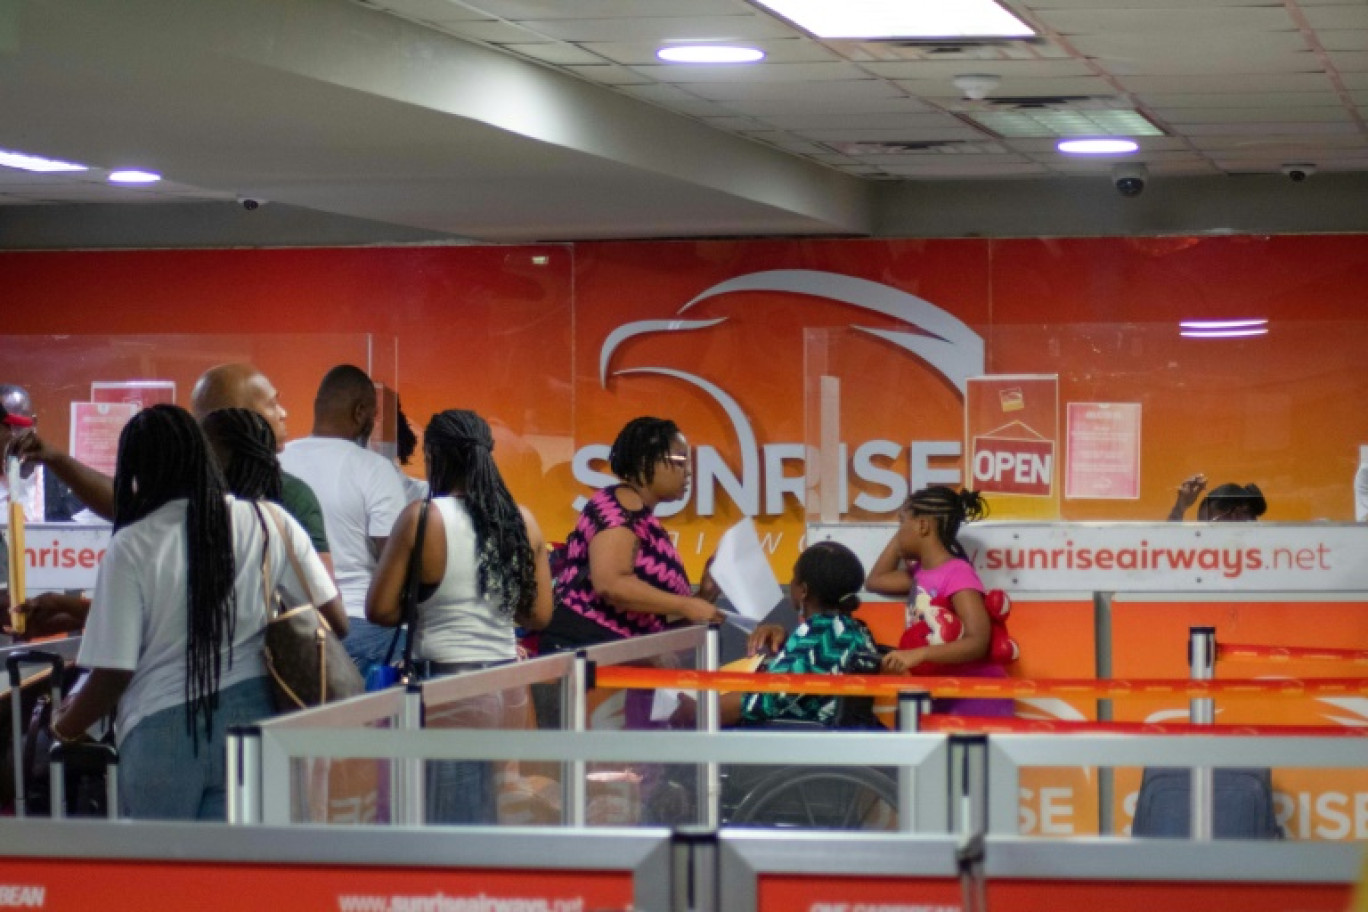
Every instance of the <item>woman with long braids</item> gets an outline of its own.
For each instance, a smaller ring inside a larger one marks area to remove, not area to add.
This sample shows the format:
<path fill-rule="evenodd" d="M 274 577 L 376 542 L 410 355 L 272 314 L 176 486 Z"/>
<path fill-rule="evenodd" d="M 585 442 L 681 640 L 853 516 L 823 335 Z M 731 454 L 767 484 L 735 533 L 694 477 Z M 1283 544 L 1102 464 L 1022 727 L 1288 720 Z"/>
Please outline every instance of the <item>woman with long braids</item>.
<path fill-rule="evenodd" d="M 424 525 L 413 652 L 415 665 L 426 676 L 447 675 L 514 661 L 517 656 L 515 626 L 533 630 L 544 627 L 551 615 L 551 579 L 544 538 L 532 514 L 514 502 L 493 459 L 494 438 L 486 421 L 472 411 L 450 409 L 432 417 L 424 433 L 424 448 L 431 494 L 429 500 L 412 503 L 401 513 L 382 553 L 366 602 L 366 618 L 373 624 L 394 627 L 402 621 L 401 594 L 421 521 Z M 490 763 L 441 761 L 429 765 L 428 818 L 431 822 L 456 823 L 494 822 L 496 796 Z M 464 728 L 498 727 L 504 715 L 505 695 L 493 694 L 488 699 L 459 701 L 445 717 L 429 715 L 429 722 Z"/>
<path fill-rule="evenodd" d="M 124 817 L 167 819 L 225 819 L 225 731 L 229 726 L 255 722 L 275 712 L 261 652 L 268 607 L 263 590 L 282 590 L 299 605 L 312 593 L 315 599 L 337 600 L 336 590 L 301 527 L 282 510 L 264 504 L 280 521 L 263 525 L 253 503 L 230 497 L 200 427 L 188 412 L 173 405 L 155 405 L 134 415 L 120 436 L 114 487 L 114 531 L 100 571 L 77 663 L 92 674 L 54 719 L 51 732 L 58 741 L 78 740 L 87 729 L 117 707 L 116 728 L 120 750 L 119 805 Z M 308 580 L 299 580 L 285 549 L 292 549 Z M 271 579 L 262 581 L 263 551 L 268 549 Z"/>
<path fill-rule="evenodd" d="M 936 673 L 954 676 L 1006 678 L 1005 669 L 989 660 L 991 622 L 985 602 L 985 588 L 957 538 L 961 525 L 987 517 L 987 506 L 979 493 L 936 485 L 920 489 L 909 496 L 899 512 L 900 527 L 876 561 L 865 583 L 865 588 L 875 593 L 906 598 L 908 607 L 907 626 L 912 627 L 921 604 L 937 599 L 946 600 L 963 627 L 959 638 L 949 642 L 896 650 L 884 656 L 882 670 L 891 674 Z M 956 699 L 933 701 L 933 711 L 969 715 L 1013 715 L 1012 700 Z"/>
<path fill-rule="evenodd" d="M 678 500 L 686 494 L 690 478 L 690 456 L 687 442 L 673 421 L 641 416 L 629 422 L 619 433 L 609 453 L 609 467 L 621 482 L 601 489 L 590 498 L 566 543 L 565 560 L 556 577 L 557 608 L 538 645 L 543 653 L 663 631 L 672 616 L 700 625 L 725 618 L 723 612 L 706 599 L 695 596 L 683 563 L 653 510 L 660 504 Z"/>
<path fill-rule="evenodd" d="M 256 411 L 240 408 L 224 408 L 207 413 L 200 423 L 224 476 L 228 492 L 241 500 L 264 501 L 282 504 L 283 480 L 275 434 L 270 423 Z M 338 637 L 346 637 L 349 627 L 348 616 L 339 597 L 320 605 L 319 610 Z M 259 521 L 268 521 L 263 512 Z M 323 523 L 320 511 L 318 521 Z"/>

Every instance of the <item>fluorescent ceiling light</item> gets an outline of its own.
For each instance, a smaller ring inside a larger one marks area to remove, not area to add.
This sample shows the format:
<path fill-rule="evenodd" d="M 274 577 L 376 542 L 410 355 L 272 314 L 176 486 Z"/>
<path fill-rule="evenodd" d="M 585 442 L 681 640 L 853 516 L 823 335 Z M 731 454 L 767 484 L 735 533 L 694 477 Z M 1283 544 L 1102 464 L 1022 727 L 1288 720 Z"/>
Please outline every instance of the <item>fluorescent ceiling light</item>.
<path fill-rule="evenodd" d="M 1081 137 L 1095 138 L 1163 135 L 1163 131 L 1139 113 L 1133 110 L 1015 109 L 1011 110 L 962 112 L 961 116 L 971 120 L 1001 136 L 1013 138 L 1038 137 Z"/>
<path fill-rule="evenodd" d="M 1180 322 L 1180 328 L 1192 330 L 1220 330 L 1253 328 L 1266 326 L 1269 321 L 1265 318 L 1252 318 L 1250 319 L 1218 320 L 1189 320 Z"/>
<path fill-rule="evenodd" d="M 706 64 L 724 64 L 753 63 L 764 59 L 766 53 L 755 48 L 725 45 L 699 45 L 681 45 L 662 48 L 657 51 L 657 58 L 663 61 L 673 63 Z"/>
<path fill-rule="evenodd" d="M 1123 154 L 1133 152 L 1139 148 L 1135 140 L 1116 138 L 1114 139 L 1088 139 L 1062 140 L 1056 145 L 1057 150 L 1065 154 L 1094 155 Z"/>
<path fill-rule="evenodd" d="M 1260 336 L 1268 333 L 1268 328 L 1264 326 L 1259 328 L 1212 330 L 1180 330 L 1180 336 L 1191 338 L 1226 338 Z"/>
<path fill-rule="evenodd" d="M 993 0 L 822 0 L 757 0 L 760 4 L 819 38 L 836 39 L 916 39 L 982 37 L 1028 38 L 1035 36 L 1036 32 Z"/>
<path fill-rule="evenodd" d="M 0 166 L 36 172 L 77 172 L 89 170 L 87 166 L 58 160 L 54 160 L 12 151 L 0 150 Z"/>
<path fill-rule="evenodd" d="M 120 170 L 111 172 L 108 176 L 108 181 L 116 183 L 141 184 L 161 181 L 161 176 L 155 173 L 138 170 Z"/>

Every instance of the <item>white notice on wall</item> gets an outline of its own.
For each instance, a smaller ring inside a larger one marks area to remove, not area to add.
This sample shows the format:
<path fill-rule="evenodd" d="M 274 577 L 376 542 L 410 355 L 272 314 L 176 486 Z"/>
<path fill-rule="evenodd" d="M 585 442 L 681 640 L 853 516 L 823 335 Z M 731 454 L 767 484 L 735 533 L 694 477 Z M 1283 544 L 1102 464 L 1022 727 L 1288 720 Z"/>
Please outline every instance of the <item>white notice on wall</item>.
<path fill-rule="evenodd" d="M 719 544 L 711 570 L 712 576 L 728 599 L 741 615 L 758 620 L 767 615 L 783 598 L 783 593 L 761 545 L 754 523 L 750 518 L 745 518 L 724 533 Z"/>

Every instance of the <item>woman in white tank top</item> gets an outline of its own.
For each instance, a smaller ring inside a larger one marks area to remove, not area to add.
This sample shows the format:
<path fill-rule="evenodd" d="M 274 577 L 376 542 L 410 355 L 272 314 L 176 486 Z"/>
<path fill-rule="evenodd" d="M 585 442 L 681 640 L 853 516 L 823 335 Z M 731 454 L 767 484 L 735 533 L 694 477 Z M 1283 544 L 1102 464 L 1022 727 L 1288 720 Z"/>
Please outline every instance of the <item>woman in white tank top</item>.
<path fill-rule="evenodd" d="M 400 514 L 381 557 L 366 602 L 366 618 L 374 624 L 394 627 L 401 622 L 401 591 L 415 544 L 420 516 L 425 525 L 419 576 L 420 587 L 413 654 L 416 662 L 429 676 L 458 673 L 516 659 L 515 626 L 537 631 L 550 619 L 552 608 L 550 571 L 544 538 L 532 514 L 514 502 L 492 458 L 493 438 L 487 423 L 472 411 L 448 410 L 433 417 L 424 433 L 424 448 L 431 494 L 429 502 L 413 502 Z M 444 762 L 429 763 L 429 822 L 494 822 L 494 785 L 490 763 Z M 461 701 L 428 714 L 428 727 L 502 728 L 510 699 L 525 700 L 525 692 L 511 692 L 488 699 Z"/>

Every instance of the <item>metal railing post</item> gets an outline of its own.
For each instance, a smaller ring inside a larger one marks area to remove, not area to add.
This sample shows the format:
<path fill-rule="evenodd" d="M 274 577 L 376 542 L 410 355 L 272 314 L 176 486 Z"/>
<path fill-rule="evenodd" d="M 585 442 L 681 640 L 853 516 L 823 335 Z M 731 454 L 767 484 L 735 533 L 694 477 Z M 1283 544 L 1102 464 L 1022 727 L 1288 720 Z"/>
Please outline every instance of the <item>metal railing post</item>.
<path fill-rule="evenodd" d="M 227 821 L 229 825 L 246 825 L 259 824 L 262 819 L 262 799 L 261 728 L 255 725 L 240 725 L 228 728 L 226 740 L 226 767 L 227 789 L 226 801 Z"/>
<path fill-rule="evenodd" d="M 565 680 L 563 717 L 565 730 L 584 733 L 588 728 L 587 696 L 590 685 L 590 662 L 585 650 L 578 650 L 570 674 Z M 566 825 L 573 827 L 584 827 L 587 823 L 587 763 L 582 760 L 573 760 L 563 764 L 563 815 Z"/>
<path fill-rule="evenodd" d="M 719 851 L 717 830 L 705 827 L 681 827 L 673 831 L 671 838 L 670 876 L 670 912 L 721 912 Z"/>
<path fill-rule="evenodd" d="M 418 758 L 406 758 L 398 761 L 394 802 L 394 822 L 400 825 L 419 826 L 425 823 L 425 761 Z M 421 682 L 412 680 L 407 683 L 398 722 L 399 731 L 419 731 L 425 728 L 425 717 Z"/>
<path fill-rule="evenodd" d="M 720 765 L 714 761 L 701 764 L 699 775 L 700 812 L 703 826 L 714 829 L 720 825 L 720 802 L 721 792 Z M 715 690 L 701 691 L 700 702 L 702 709 L 702 730 L 709 733 L 717 733 L 720 729 L 720 694 Z M 706 633 L 703 648 L 703 669 L 710 672 L 718 670 L 720 659 L 720 643 L 721 629 L 719 624 L 710 624 Z"/>
<path fill-rule="evenodd" d="M 1191 838 L 1198 841 L 1210 841 L 1214 834 L 1214 771 L 1210 766 L 1191 767 Z M 1216 642 L 1214 627 L 1191 627 L 1189 632 L 1188 653 L 1191 680 L 1213 680 Z M 1190 718 L 1194 725 L 1212 725 L 1215 717 L 1214 699 L 1208 697 L 1190 699 Z"/>
<path fill-rule="evenodd" d="M 898 827 L 899 832 L 911 833 L 917 831 L 916 814 L 916 772 L 914 767 L 899 764 L 897 776 L 897 793 Z M 899 693 L 897 707 L 897 731 L 904 733 L 915 733 L 920 731 L 921 718 L 931 711 L 931 695 L 923 691 L 905 691 Z"/>

